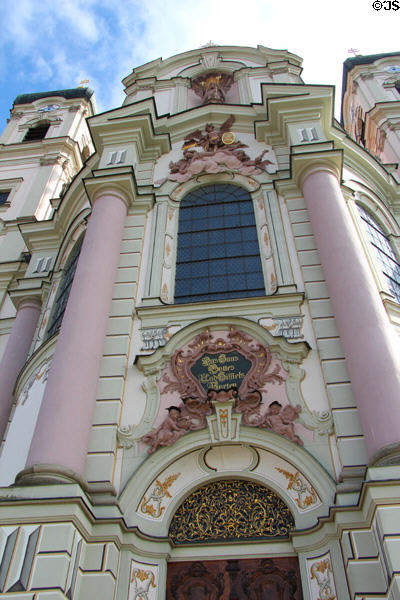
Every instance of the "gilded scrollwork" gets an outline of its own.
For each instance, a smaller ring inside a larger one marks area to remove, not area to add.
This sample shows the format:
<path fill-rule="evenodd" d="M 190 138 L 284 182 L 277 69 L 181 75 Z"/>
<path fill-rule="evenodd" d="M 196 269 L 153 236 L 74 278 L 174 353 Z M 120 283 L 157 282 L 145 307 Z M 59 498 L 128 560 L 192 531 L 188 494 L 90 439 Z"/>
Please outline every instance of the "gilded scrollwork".
<path fill-rule="evenodd" d="M 273 492 L 267 488 L 257 483 L 244 480 L 217 480 L 197 490 L 184 501 L 176 512 L 170 526 L 169 534 L 174 543 L 179 544 L 216 540 L 264 539 L 274 537 L 286 537 L 294 527 L 294 519 L 285 503 Z"/>

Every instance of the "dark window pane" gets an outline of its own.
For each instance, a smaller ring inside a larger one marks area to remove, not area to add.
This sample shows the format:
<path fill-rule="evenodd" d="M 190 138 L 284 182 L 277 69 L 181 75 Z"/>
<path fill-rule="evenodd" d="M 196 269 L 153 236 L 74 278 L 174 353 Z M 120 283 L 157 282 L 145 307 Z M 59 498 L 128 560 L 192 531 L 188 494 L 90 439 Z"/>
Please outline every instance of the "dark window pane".
<path fill-rule="evenodd" d="M 204 186 L 189 194 L 182 200 L 180 210 L 176 273 L 175 302 L 179 303 L 263 295 L 265 292 L 255 224 L 253 205 L 249 194 L 242 188 L 228 184 Z M 249 274 L 256 276 L 249 278 Z"/>
<path fill-rule="evenodd" d="M 386 280 L 389 290 L 394 296 L 396 301 L 400 303 L 400 266 L 392 247 L 384 231 L 381 227 L 374 219 L 371 214 L 367 212 L 364 208 L 358 205 L 358 209 L 379 263 Z"/>
<path fill-rule="evenodd" d="M 72 284 L 77 265 L 82 243 L 82 239 L 75 247 L 64 269 L 64 273 L 58 288 L 56 299 L 51 318 L 51 322 L 47 332 L 46 339 L 50 337 L 60 329 L 62 322 Z"/>
<path fill-rule="evenodd" d="M 7 202 L 10 192 L 10 190 L 3 190 L 1 191 L 0 192 L 0 205 L 4 204 Z"/>

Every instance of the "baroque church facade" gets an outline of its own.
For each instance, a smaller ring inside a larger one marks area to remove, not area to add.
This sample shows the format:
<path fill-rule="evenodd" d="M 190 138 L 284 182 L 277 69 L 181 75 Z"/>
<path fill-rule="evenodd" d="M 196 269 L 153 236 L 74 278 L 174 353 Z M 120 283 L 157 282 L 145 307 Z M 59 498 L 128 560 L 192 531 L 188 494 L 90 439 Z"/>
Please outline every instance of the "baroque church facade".
<path fill-rule="evenodd" d="M 363 600 L 400 598 L 400 360 L 398 351 L 400 327 L 400 54 L 357 56 L 344 62 L 342 122 L 334 120 L 334 87 L 305 84 L 301 78 L 301 59 L 292 53 L 263 47 L 208 46 L 136 68 L 123 81 L 126 97 L 121 107 L 97 115 L 92 90 L 83 88 L 17 96 L 0 143 L 0 510 L 0 594 L 8 600 L 135 600 L 192 599 Z"/>

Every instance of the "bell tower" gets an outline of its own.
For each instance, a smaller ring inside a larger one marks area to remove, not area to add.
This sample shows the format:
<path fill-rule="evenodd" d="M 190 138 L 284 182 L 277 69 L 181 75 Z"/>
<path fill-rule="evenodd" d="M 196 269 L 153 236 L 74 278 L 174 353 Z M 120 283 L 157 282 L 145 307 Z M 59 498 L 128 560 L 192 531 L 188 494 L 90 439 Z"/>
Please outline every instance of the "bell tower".
<path fill-rule="evenodd" d="M 35 216 L 39 221 L 50 217 L 52 210 L 50 200 L 60 196 L 74 176 L 94 149 L 85 119 L 95 113 L 93 91 L 88 88 L 77 88 L 65 90 L 20 95 L 15 99 L 8 124 L 0 138 L 0 216 L 6 220 Z"/>
<path fill-rule="evenodd" d="M 355 56 L 346 60 L 344 64 L 343 77 L 343 89 L 342 122 L 348 134 L 394 172 L 400 177 L 400 171 L 397 165 L 400 152 L 400 53 L 388 53 L 364 56 Z"/>

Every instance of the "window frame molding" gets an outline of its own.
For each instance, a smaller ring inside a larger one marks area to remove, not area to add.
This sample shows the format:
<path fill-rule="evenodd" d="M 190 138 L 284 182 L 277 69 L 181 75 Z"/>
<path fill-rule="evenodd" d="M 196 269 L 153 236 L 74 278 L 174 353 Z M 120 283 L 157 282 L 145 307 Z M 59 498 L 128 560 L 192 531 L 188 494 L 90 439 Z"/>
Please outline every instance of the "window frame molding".
<path fill-rule="evenodd" d="M 0 179 L 0 191 L 9 191 L 9 194 L 5 203 L 0 204 L 0 212 L 4 212 L 11 206 L 19 188 L 24 180 L 21 176 L 20 178 L 16 178 Z"/>
<path fill-rule="evenodd" d="M 171 193 L 157 194 L 154 209 L 154 216 L 150 234 L 155 243 L 151 245 L 150 266 L 147 273 L 144 300 L 145 305 L 157 303 L 174 305 L 174 294 L 180 203 L 187 194 L 207 185 L 229 184 L 238 186 L 248 192 L 252 200 L 265 288 L 265 295 L 270 296 L 279 292 L 280 286 L 294 286 L 294 279 L 290 264 L 285 231 L 279 205 L 279 201 L 272 184 L 261 186 L 258 181 L 240 174 L 218 174 L 199 176 L 175 187 Z M 294 288 L 286 290 L 293 292 Z"/>
<path fill-rule="evenodd" d="M 23 143 L 26 134 L 28 130 L 47 123 L 49 124 L 49 126 L 45 136 L 38 140 L 26 141 L 26 143 L 32 143 L 49 139 L 49 133 L 53 130 L 50 128 L 60 126 L 62 123 L 62 118 L 60 117 L 49 116 L 43 117 L 35 117 L 23 123 L 18 126 L 18 131 L 23 134 L 19 142 Z"/>
<path fill-rule="evenodd" d="M 383 202 L 364 192 L 355 192 L 348 202 L 349 209 L 366 257 L 380 294 L 383 300 L 389 300 L 397 305 L 399 304 L 388 289 L 387 279 L 380 266 L 372 243 L 369 238 L 369 236 L 358 208 L 360 207 L 370 214 L 372 219 L 381 227 L 385 234 L 400 265 L 400 228 L 392 215 Z"/>
<path fill-rule="evenodd" d="M 49 288 L 49 292 L 43 310 L 35 345 L 35 350 L 44 343 L 58 335 L 59 329 L 51 336 L 47 338 L 47 332 L 52 322 L 52 318 L 54 314 L 56 298 L 65 273 L 65 267 L 68 263 L 74 249 L 86 232 L 87 222 L 87 218 L 90 213 L 90 209 L 86 209 L 78 216 L 79 222 L 72 225 L 70 229 L 65 236 L 63 242 L 61 243 L 59 252 L 54 262 L 52 279 Z"/>

